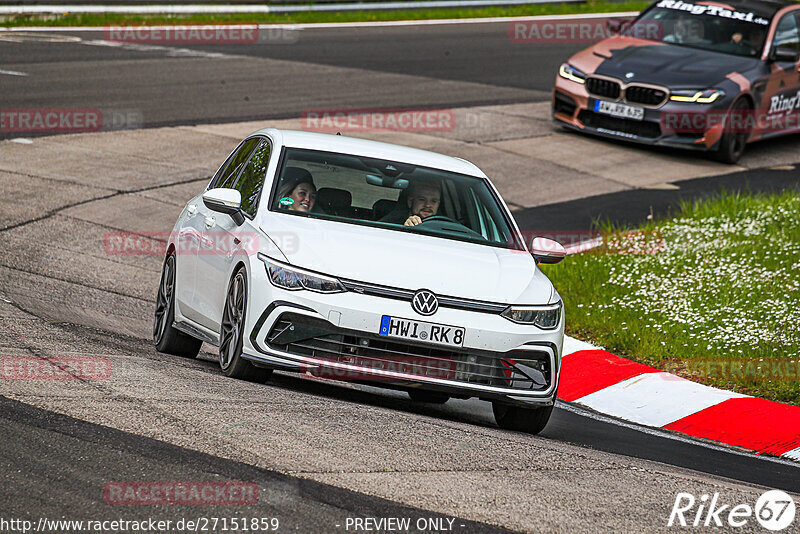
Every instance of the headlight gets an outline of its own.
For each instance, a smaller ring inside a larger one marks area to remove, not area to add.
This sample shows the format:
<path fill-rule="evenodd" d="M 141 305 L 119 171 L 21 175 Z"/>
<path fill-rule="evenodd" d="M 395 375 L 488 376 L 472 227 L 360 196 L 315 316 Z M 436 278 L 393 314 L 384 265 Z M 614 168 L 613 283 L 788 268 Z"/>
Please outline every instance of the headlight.
<path fill-rule="evenodd" d="M 562 302 L 545 306 L 510 306 L 500 314 L 510 321 L 520 324 L 527 324 L 534 325 L 542 329 L 554 329 L 559 325 Z"/>
<path fill-rule="evenodd" d="M 275 260 L 259 252 L 258 258 L 264 262 L 267 270 L 268 277 L 273 285 L 282 289 L 291 290 L 300 290 L 304 289 L 321 293 L 336 293 L 346 291 L 340 281 L 334 278 L 300 269 Z"/>
<path fill-rule="evenodd" d="M 703 90 L 676 90 L 671 92 L 670 101 L 687 102 L 704 104 L 711 103 L 725 96 L 725 92 L 715 89 L 707 89 Z"/>
<path fill-rule="evenodd" d="M 559 75 L 564 78 L 577 83 L 584 84 L 586 76 L 583 72 L 579 70 L 567 63 L 565 63 L 560 66 L 559 71 Z"/>

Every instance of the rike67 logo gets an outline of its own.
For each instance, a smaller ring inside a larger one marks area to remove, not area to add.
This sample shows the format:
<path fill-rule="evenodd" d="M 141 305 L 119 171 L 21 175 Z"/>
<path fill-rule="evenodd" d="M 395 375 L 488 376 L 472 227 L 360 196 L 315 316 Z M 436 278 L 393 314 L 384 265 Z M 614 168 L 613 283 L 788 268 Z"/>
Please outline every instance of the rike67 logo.
<path fill-rule="evenodd" d="M 762 494 L 757 500 L 754 507 L 747 503 L 727 503 L 720 499 L 720 494 L 716 492 L 712 495 L 704 494 L 698 499 L 693 494 L 682 492 L 677 495 L 669 517 L 668 526 L 689 527 L 743 527 L 749 524 L 754 519 L 764 528 L 771 531 L 782 531 L 793 523 L 796 511 L 796 506 L 792 496 L 780 490 L 771 490 Z"/>

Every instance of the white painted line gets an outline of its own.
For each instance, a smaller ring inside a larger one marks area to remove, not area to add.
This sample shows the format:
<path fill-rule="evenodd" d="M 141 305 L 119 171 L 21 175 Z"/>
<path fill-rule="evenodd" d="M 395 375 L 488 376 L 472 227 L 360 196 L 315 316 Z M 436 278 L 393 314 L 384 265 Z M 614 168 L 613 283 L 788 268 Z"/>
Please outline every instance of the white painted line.
<path fill-rule="evenodd" d="M 144 14 L 163 13 L 167 14 L 218 13 L 273 13 L 318 12 L 365 11 L 408 9 L 483 7 L 547 3 L 553 0 L 427 0 L 425 1 L 403 1 L 366 3 L 360 2 L 287 5 L 218 5 L 198 4 L 178 5 L 172 4 L 150 5 L 90 5 L 86 4 L 66 5 L 14 5 L 0 6 L 0 14 L 55 14 L 68 12 L 73 13 L 129 13 Z M 564 2 L 580 2 L 583 0 L 560 0 Z"/>
<path fill-rule="evenodd" d="M 684 379 L 669 373 L 646 373 L 623 381 L 575 400 L 575 402 L 605 414 L 648 426 L 661 427 L 732 398 L 741 398 L 749 396 L 707 386 Z"/>
<path fill-rule="evenodd" d="M 16 76 L 28 76 L 28 74 L 23 72 L 7 70 L 0 69 L 0 74 Z"/>
<path fill-rule="evenodd" d="M 15 138 L 10 140 L 10 142 L 12 142 L 22 144 L 33 144 L 33 141 L 29 139 L 23 138 Z M 7 301 L 5 302 L 9 302 L 11 301 Z"/>
<path fill-rule="evenodd" d="M 613 12 L 607 13 L 572 14 L 511 17 L 481 18 L 447 19 L 404 20 L 394 21 L 375 21 L 332 23 L 314 23 L 258 24 L 259 29 L 281 28 L 296 29 L 356 28 L 361 27 L 423 26 L 432 25 L 475 24 L 482 24 L 552 20 L 575 20 L 586 19 L 628 17 L 636 16 L 639 12 Z M 0 28 L 0 32 L 73 32 L 104 31 L 104 27 L 93 26 L 69 27 L 45 26 L 47 27 L 16 27 Z M 238 28 L 243 27 L 252 28 L 252 25 L 225 25 L 231 28 Z M 173 26 L 147 26 L 151 29 L 165 29 Z"/>
<path fill-rule="evenodd" d="M 224 58 L 237 57 L 227 54 L 183 48 L 177 48 L 155 45 L 99 40 L 91 40 L 89 41 L 81 41 L 81 44 L 93 46 L 100 46 L 118 48 L 126 50 L 141 52 L 158 52 L 163 53 L 169 57 L 190 57 L 213 58 Z"/>
<path fill-rule="evenodd" d="M 602 348 L 576 339 L 569 336 L 565 336 L 563 346 L 562 352 L 562 356 L 567 356 L 571 354 L 579 351 L 588 350 L 599 350 Z"/>
<path fill-rule="evenodd" d="M 582 416 L 606 423 L 619 426 L 664 439 L 668 439 L 698 446 L 713 450 L 751 458 L 755 458 L 787 466 L 797 467 L 797 463 L 782 458 L 796 459 L 800 462 L 800 452 L 796 458 L 788 456 L 792 451 L 779 457 L 763 455 L 758 455 L 711 442 L 705 441 L 660 429 L 656 429 L 638 425 L 588 410 L 572 403 L 557 399 L 556 407 Z"/>

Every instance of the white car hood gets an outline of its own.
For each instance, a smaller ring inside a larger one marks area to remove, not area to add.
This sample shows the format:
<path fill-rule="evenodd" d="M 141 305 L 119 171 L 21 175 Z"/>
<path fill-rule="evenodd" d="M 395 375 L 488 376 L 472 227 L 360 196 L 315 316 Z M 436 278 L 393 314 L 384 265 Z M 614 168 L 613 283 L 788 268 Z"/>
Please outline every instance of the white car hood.
<path fill-rule="evenodd" d="M 413 290 L 426 288 L 440 295 L 511 304 L 547 304 L 553 293 L 553 285 L 537 267 L 530 253 L 404 232 L 282 214 L 275 214 L 263 222 L 262 230 L 275 242 L 292 265 L 345 279 Z"/>

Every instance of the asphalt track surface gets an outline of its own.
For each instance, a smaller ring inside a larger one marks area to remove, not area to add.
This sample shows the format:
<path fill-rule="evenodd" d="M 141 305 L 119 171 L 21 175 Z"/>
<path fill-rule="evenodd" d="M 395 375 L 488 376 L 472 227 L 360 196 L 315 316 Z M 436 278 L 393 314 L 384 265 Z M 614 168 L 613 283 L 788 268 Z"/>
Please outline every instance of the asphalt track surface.
<path fill-rule="evenodd" d="M 28 77 L 1 76 L 3 107 L 132 109 L 143 113 L 145 126 L 296 117 L 309 108 L 358 108 L 381 107 L 406 108 L 456 107 L 547 100 L 558 64 L 567 56 L 582 48 L 582 44 L 528 44 L 511 42 L 507 23 L 488 24 L 300 30 L 263 44 L 194 45 L 184 46 L 160 42 L 131 44 L 126 47 L 103 46 L 104 32 L 56 32 L 0 35 L 0 69 L 25 72 Z M 60 44 L 40 41 L 61 38 Z"/>
<path fill-rule="evenodd" d="M 120 225 L 102 199 L 150 202 L 139 214 L 132 208 L 125 223 L 151 216 L 154 203 L 170 213 L 154 217 L 166 221 L 207 175 L 211 162 L 155 183 L 136 174 L 121 180 L 92 175 L 93 161 L 82 164 L 86 180 L 58 177 L 58 164 L 45 173 L 8 168 L 0 159 L 4 189 L 13 199 L 19 179 L 48 188 L 62 178 L 65 186 L 28 206 L 4 202 L 2 240 L 5 251 L 0 288 L 5 354 L 47 355 L 81 353 L 111 355 L 123 383 L 100 387 L 89 384 L 4 387 L 3 394 L 27 403 L 1 399 L 2 473 L 8 483 L 0 496 L 2 516 L 91 518 L 116 517 L 121 511 L 101 504 L 101 486 L 109 480 L 206 480 L 214 478 L 257 481 L 263 497 L 256 509 L 234 511 L 240 515 L 271 514 L 303 531 L 335 531 L 334 524 L 349 516 L 439 517 L 432 510 L 485 523 L 457 519 L 465 531 L 486 531 L 490 524 L 531 531 L 602 531 L 619 525 L 620 530 L 661 531 L 676 491 L 722 491 L 751 501 L 761 485 L 800 493 L 800 471 L 796 466 L 644 432 L 560 408 L 539 438 L 497 431 L 486 404 L 457 400 L 440 407 L 413 404 L 402 394 L 358 386 L 316 382 L 279 374 L 266 386 L 226 381 L 208 353 L 193 363 L 154 352 L 146 338 L 159 260 L 131 258 L 129 264 L 80 252 L 85 244 L 59 244 L 64 231 L 87 240 Z M 147 50 L 85 43 L 102 38 L 88 33 L 71 42 L 0 41 L 0 68 L 25 72 L 26 76 L 0 76 L 4 107 L 90 107 L 141 110 L 147 126 L 294 117 L 310 107 L 452 107 L 546 101 L 554 68 L 579 45 L 520 45 L 509 41 L 506 24 L 477 25 L 306 31 L 294 45 L 191 47 L 177 54 L 170 46 Z M 669 188 L 615 191 L 538 206 L 521 205 L 515 215 L 523 227 L 542 227 L 544 221 L 563 229 L 585 229 L 599 218 L 635 224 L 651 212 L 667 213 L 679 199 L 694 198 L 722 189 L 778 190 L 797 187 L 797 170 L 791 166 L 682 181 Z M 181 515 L 185 510 L 125 509 L 125 518 Z M 505 500 L 525 488 L 546 495 L 531 506 L 531 494 L 519 498 L 522 510 Z M 551 511 L 585 506 L 560 522 Z M 175 168 L 191 168 L 184 155 L 175 156 Z M 49 248 L 59 269 L 49 264 L 42 251 Z M 482 505 L 464 487 L 473 485 Z"/>

